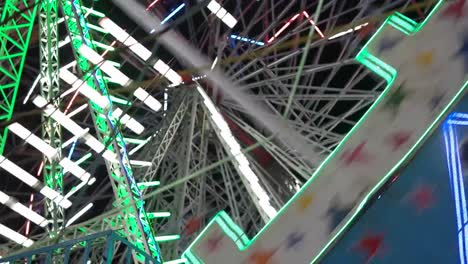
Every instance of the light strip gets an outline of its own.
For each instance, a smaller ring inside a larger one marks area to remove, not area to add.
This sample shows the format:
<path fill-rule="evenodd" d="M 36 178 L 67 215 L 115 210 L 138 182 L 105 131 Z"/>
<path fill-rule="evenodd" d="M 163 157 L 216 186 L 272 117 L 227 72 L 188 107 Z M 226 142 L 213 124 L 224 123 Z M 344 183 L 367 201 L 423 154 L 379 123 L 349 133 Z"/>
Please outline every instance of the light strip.
<path fill-rule="evenodd" d="M 288 21 L 281 29 L 280 27 L 280 30 L 275 33 L 273 37 L 268 40 L 267 43 L 269 43 L 271 42 L 279 36 L 285 29 L 289 27 L 291 23 L 295 21 L 299 15 L 300 14 L 298 14 L 294 15 L 292 18 L 291 17 Z"/>
<path fill-rule="evenodd" d="M 137 185 L 140 189 L 142 188 L 155 187 L 160 185 L 160 181 L 150 181 L 152 182 L 147 182 L 137 183 Z"/>
<path fill-rule="evenodd" d="M 237 142 L 231 132 L 228 125 L 205 92 L 201 87 L 197 86 L 197 91 L 201 94 L 204 103 L 206 107 L 211 114 L 211 118 L 220 132 L 219 134 L 228 147 L 231 153 L 231 155 L 235 157 L 235 160 L 238 164 L 237 169 L 248 182 L 254 194 L 258 199 L 258 204 L 269 218 L 273 218 L 277 213 L 276 209 L 272 207 L 269 201 L 270 200 L 266 192 L 259 184 L 259 179 L 252 170 L 249 165 L 249 163 L 245 156 L 241 151 L 240 145 Z"/>
<path fill-rule="evenodd" d="M 209 4 L 207 6 L 208 9 L 226 24 L 228 27 L 233 28 L 237 24 L 237 20 L 225 9 L 218 3 L 214 0 L 211 0 Z"/>
<path fill-rule="evenodd" d="M 212 64 L 210 69 L 213 70 L 215 67 L 218 61 L 218 56 L 216 56 Z M 231 36 L 233 36 L 232 34 Z"/>
<path fill-rule="evenodd" d="M 11 131 L 33 146 L 41 152 L 51 160 L 53 160 L 57 155 L 58 151 L 54 148 L 35 135 L 30 131 L 18 123 L 14 123 L 8 126 Z M 59 163 L 63 167 L 65 171 L 68 171 L 81 180 L 86 182 L 90 179 L 90 174 L 85 171 L 80 167 L 76 164 L 67 158 L 63 158 Z"/>
<path fill-rule="evenodd" d="M 314 28 L 316 31 L 321 37 L 321 38 L 325 38 L 325 35 L 323 33 L 318 27 L 315 23 L 310 17 L 308 13 L 305 11 L 303 11 L 303 14 L 308 20 Z"/>
<path fill-rule="evenodd" d="M 41 75 L 42 74 L 38 74 L 38 75 L 34 81 L 25 98 L 23 101 L 23 104 L 27 104 L 26 103 L 29 99 L 32 93 L 36 87 L 40 79 Z"/>
<path fill-rule="evenodd" d="M 9 239 L 15 242 L 20 245 L 24 246 L 25 247 L 29 247 L 33 245 L 34 241 L 33 241 L 22 235 L 7 227 L 2 224 L 0 224 L 0 235 L 4 236 L 4 237 Z"/>
<path fill-rule="evenodd" d="M 368 23 L 363 23 L 365 24 L 362 24 L 350 29 L 337 33 L 328 38 L 330 40 L 346 35 L 351 33 L 355 31 L 357 31 L 368 25 Z"/>
<path fill-rule="evenodd" d="M 157 3 L 158 3 L 159 0 L 154 0 L 151 4 L 147 6 L 146 11 L 147 11 L 153 8 L 153 6 Z"/>
<path fill-rule="evenodd" d="M 91 153 L 87 153 L 87 154 L 83 156 L 75 162 L 79 165 L 91 157 L 92 155 Z"/>
<path fill-rule="evenodd" d="M 69 208 L 72 204 L 70 201 L 54 190 L 46 186 L 35 177 L 0 154 L 0 167 L 2 168 L 21 181 L 31 187 L 35 189 L 46 197 L 51 200 L 58 205 L 64 208 Z"/>
<path fill-rule="evenodd" d="M 67 199 L 86 185 L 86 182 L 81 182 L 81 183 L 71 189 L 65 196 L 66 199 L 67 197 Z"/>
<path fill-rule="evenodd" d="M 135 153 L 147 144 L 152 137 L 151 135 L 149 138 L 145 140 L 145 141 L 129 151 L 128 154 L 129 156 L 134 154 Z"/>
<path fill-rule="evenodd" d="M 63 98 L 69 94 L 77 91 L 81 93 L 81 94 L 89 99 L 103 109 L 107 109 L 110 105 L 108 100 L 102 95 L 97 91 L 93 89 L 85 82 L 80 79 L 70 71 L 65 69 L 60 69 L 59 75 L 61 79 L 73 87 L 63 93 L 62 93 L 60 97 Z"/>
<path fill-rule="evenodd" d="M 165 24 L 169 19 L 170 19 L 177 13 L 185 6 L 185 3 L 183 3 L 180 5 L 172 12 L 165 18 L 161 21 L 161 25 Z"/>
<path fill-rule="evenodd" d="M 249 43 L 254 44 L 261 46 L 263 46 L 266 44 L 263 42 L 257 41 L 253 39 L 242 37 L 237 35 L 231 34 L 230 37 L 232 39 L 234 39 Z M 211 68 L 212 69 L 213 69 L 216 62 L 216 59 Z M 216 58 L 217 60 L 217 57 Z"/>
<path fill-rule="evenodd" d="M 153 164 L 150 162 L 146 161 L 134 160 L 130 160 L 130 164 L 134 166 L 147 167 L 149 167 Z"/>
<path fill-rule="evenodd" d="M 66 129 L 70 132 L 76 136 L 83 137 L 85 144 L 98 153 L 102 154 L 103 158 L 113 163 L 118 162 L 116 154 L 106 149 L 104 145 L 98 140 L 92 136 L 72 120 L 59 110 L 53 106 L 47 103 L 47 102 L 44 98 L 40 96 L 36 96 L 33 100 L 33 102 L 37 107 L 42 108 L 46 115 L 51 117 L 60 124 Z"/>
<path fill-rule="evenodd" d="M 151 218 L 164 218 L 172 216 L 170 212 L 150 212 L 152 213 L 147 213 L 148 217 Z"/>
<path fill-rule="evenodd" d="M 52 147 L 40 138 L 35 135 L 30 131 L 20 124 L 16 122 L 8 126 L 9 130 L 38 150 L 46 156 L 51 160 L 52 160 L 57 156 L 58 152 L 55 148 Z"/>
<path fill-rule="evenodd" d="M 88 104 L 86 103 L 82 105 L 77 108 L 71 112 L 66 115 L 70 118 L 74 116 L 82 111 L 88 107 Z"/>
<path fill-rule="evenodd" d="M 188 263 L 188 260 L 185 258 L 180 258 L 182 259 L 178 259 L 169 261 L 165 261 L 164 264 L 177 264 Z"/>
<path fill-rule="evenodd" d="M 118 83 L 123 86 L 128 86 L 131 82 L 130 78 L 117 69 L 97 53 L 86 45 L 82 45 L 79 50 L 80 53 L 92 63 L 100 66 L 101 70 L 108 74 L 112 79 Z M 158 101 L 139 86 L 134 92 L 134 96 L 140 100 L 145 104 L 155 111 L 158 111 L 161 107 L 160 101 Z M 133 126 L 127 127 L 136 133 L 139 134 L 143 131 L 139 132 L 142 126 L 141 123 L 138 128 Z M 132 123 L 137 122 L 137 121 L 133 119 Z M 135 128 L 136 130 L 132 129 Z"/>
<path fill-rule="evenodd" d="M 151 57 L 152 53 L 145 47 L 131 36 L 124 30 L 111 20 L 107 17 L 99 20 L 99 25 L 108 31 L 113 36 L 119 41 L 129 48 L 133 52 L 144 61 L 146 61 Z M 156 61 L 153 67 L 158 72 L 163 76 L 167 78 L 173 85 L 178 85 L 182 83 L 182 79 L 180 75 L 169 67 L 169 66 L 160 59 Z"/>
<path fill-rule="evenodd" d="M 142 59 L 145 61 L 151 57 L 151 52 L 147 49 L 135 39 L 111 20 L 106 17 L 99 21 L 99 25 L 105 29 L 115 38 L 126 46 Z"/>
<path fill-rule="evenodd" d="M 167 235 L 165 236 L 155 236 L 156 243 L 157 242 L 166 242 L 180 239 L 180 235 Z"/>
<path fill-rule="evenodd" d="M 460 159 L 459 149 L 457 136 L 453 125 L 468 125 L 465 114 L 457 113 L 452 113 L 444 126 L 444 133 L 447 155 L 447 159 L 449 174 L 451 178 L 452 190 L 454 196 L 456 213 L 458 242 L 460 260 L 462 264 L 466 264 L 468 261 L 468 213 L 465 192 L 464 179 Z M 465 118 L 465 120 L 454 120 L 453 117 L 460 118 Z M 458 123 L 464 121 L 467 123 Z"/>
<path fill-rule="evenodd" d="M 43 217 L 17 201 L 15 198 L 13 198 L 1 191 L 0 192 L 0 203 L 1 203 L 24 217 L 34 223 L 44 228 L 44 227 L 48 225 L 49 222 Z"/>
<path fill-rule="evenodd" d="M 87 184 L 91 185 L 92 184 L 90 180 L 90 174 L 87 172 L 74 162 L 68 158 L 64 158 L 58 163 L 62 166 L 64 173 L 69 172 L 73 175 L 75 176 L 83 182 L 90 182 Z"/>
<path fill-rule="evenodd" d="M 67 227 L 74 223 L 75 221 L 90 209 L 93 205 L 93 203 L 90 203 L 87 205 L 73 216 L 73 217 L 70 218 L 65 227 Z"/>

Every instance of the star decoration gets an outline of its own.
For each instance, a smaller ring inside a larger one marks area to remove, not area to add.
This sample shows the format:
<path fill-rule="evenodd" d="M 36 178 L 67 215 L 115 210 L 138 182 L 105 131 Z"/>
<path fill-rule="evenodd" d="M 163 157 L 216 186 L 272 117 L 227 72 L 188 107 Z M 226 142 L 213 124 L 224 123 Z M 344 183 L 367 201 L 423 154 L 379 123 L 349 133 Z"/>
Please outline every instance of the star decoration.
<path fill-rule="evenodd" d="M 256 251 L 251 254 L 248 259 L 248 263 L 251 264 L 270 264 L 272 263 L 271 260 L 276 251 L 277 250 L 262 250 L 260 251 Z"/>
<path fill-rule="evenodd" d="M 184 228 L 184 231 L 185 235 L 191 235 L 195 233 L 201 226 L 201 219 L 198 217 L 192 217 L 187 223 Z"/>
<path fill-rule="evenodd" d="M 412 192 L 411 195 L 411 200 L 413 204 L 418 210 L 420 212 L 421 212 L 429 208 L 433 205 L 435 198 L 434 200 L 433 189 L 429 186 L 424 185 L 416 187 Z"/>
<path fill-rule="evenodd" d="M 341 156 L 341 160 L 348 166 L 353 163 L 358 162 L 362 162 L 367 160 L 367 156 L 365 152 L 364 153 L 364 149 L 366 142 L 364 141 L 354 148 L 355 149 L 345 151 Z"/>
<path fill-rule="evenodd" d="M 286 248 L 289 249 L 297 247 L 298 245 L 302 243 L 305 237 L 305 235 L 304 233 L 294 232 L 290 234 L 289 234 L 287 238 L 287 244 Z"/>
<path fill-rule="evenodd" d="M 398 111 L 401 104 L 409 93 L 404 90 L 404 82 L 399 86 L 392 92 L 388 95 L 387 100 L 384 104 L 383 107 L 388 110 L 392 111 L 394 116 L 396 115 Z"/>
<path fill-rule="evenodd" d="M 205 245 L 207 250 L 209 254 L 210 253 L 218 249 L 221 245 L 222 239 L 223 239 L 223 235 L 221 234 L 216 233 L 216 234 L 209 238 L 208 239 Z"/>
<path fill-rule="evenodd" d="M 462 47 L 460 49 L 455 55 L 456 56 L 463 56 L 464 58 L 465 67 L 465 71 L 467 71 L 468 73 L 468 34 L 466 34 L 464 38 Z"/>
<path fill-rule="evenodd" d="M 456 18 L 456 20 L 458 20 L 464 16 L 464 6 L 466 2 L 466 0 L 457 0 L 451 4 L 443 11 L 442 16 L 445 17 L 450 17 L 452 16 Z"/>
<path fill-rule="evenodd" d="M 301 212 L 302 212 L 309 207 L 313 200 L 313 196 L 312 195 L 304 194 L 298 200 L 298 206 Z"/>
<path fill-rule="evenodd" d="M 388 37 L 384 37 L 386 38 L 383 38 L 379 45 L 377 49 L 377 53 L 379 54 L 387 50 L 392 49 L 403 39 L 400 37 L 396 37 L 392 38 Z"/>
<path fill-rule="evenodd" d="M 430 106 L 431 110 L 434 110 L 439 107 L 441 103 L 444 98 L 444 95 L 442 94 L 439 94 L 435 95 L 435 96 L 431 98 L 430 102 Z"/>
<path fill-rule="evenodd" d="M 355 247 L 356 249 L 357 250 L 363 252 L 366 256 L 366 263 L 368 263 L 381 251 L 383 244 L 384 236 L 381 234 L 371 234 L 373 235 L 368 235 L 363 237 L 358 243 Z"/>
<path fill-rule="evenodd" d="M 191 75 L 187 74 L 182 74 L 181 77 L 183 83 L 186 84 L 190 84 L 194 82 Z"/>
<path fill-rule="evenodd" d="M 424 68 L 426 68 L 431 65 L 432 65 L 433 61 L 433 52 L 429 51 L 425 51 L 416 56 L 416 63 Z"/>
<path fill-rule="evenodd" d="M 338 205 L 337 201 L 335 200 L 332 205 L 328 210 L 327 213 L 327 217 L 331 218 L 330 219 L 330 233 L 336 228 L 347 215 L 352 209 L 352 207 L 350 206 L 342 206 Z"/>
<path fill-rule="evenodd" d="M 410 132 L 397 132 L 392 134 L 391 134 L 389 138 L 389 141 L 392 146 L 392 151 L 396 151 L 397 150 L 402 146 L 408 142 L 411 137 L 412 133 Z"/>

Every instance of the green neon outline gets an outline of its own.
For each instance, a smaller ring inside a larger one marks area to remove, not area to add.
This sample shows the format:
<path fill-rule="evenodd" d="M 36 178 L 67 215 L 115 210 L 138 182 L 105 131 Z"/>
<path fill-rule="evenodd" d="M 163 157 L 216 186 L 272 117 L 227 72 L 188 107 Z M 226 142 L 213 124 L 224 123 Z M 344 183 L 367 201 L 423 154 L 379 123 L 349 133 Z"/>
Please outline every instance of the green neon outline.
<path fill-rule="evenodd" d="M 9 121 L 14 113 L 14 108 L 28 49 L 39 4 L 38 0 L 32 2 L 24 0 L 6 0 L 3 7 L 0 10 L 1 14 L 0 21 L 0 59 L 3 63 L 0 67 L 0 76 L 2 75 L 3 84 L 0 84 L 0 121 Z M 8 134 L 8 128 L 6 127 L 0 131 L 0 154 L 3 154 Z M 9 19 L 21 14 L 21 20 Z M 11 39 L 13 35 L 19 38 L 17 40 Z M 13 59 L 18 59 L 18 62 L 15 64 Z M 25 5 L 21 8 L 18 8 L 21 4 Z M 10 50 L 13 45 L 15 48 Z"/>
<path fill-rule="evenodd" d="M 389 25 L 409 36 L 414 35 L 422 29 L 440 8 L 445 1 L 439 0 L 425 20 L 419 24 L 402 14 L 397 12 L 386 19 L 377 31 L 368 41 L 357 55 L 356 60 L 387 81 L 387 86 L 376 101 L 343 139 L 333 152 L 325 159 L 306 183 L 279 211 L 277 215 L 272 219 L 257 233 L 253 239 L 249 240 L 245 233 L 239 234 L 234 238 L 228 235 L 234 230 L 241 230 L 223 210 L 217 214 L 183 253 L 182 256 L 188 260 L 188 263 L 195 263 L 200 264 L 204 262 L 196 256 L 192 250 L 195 245 L 206 235 L 211 225 L 217 223 L 226 235 L 238 245 L 240 251 L 246 250 L 260 237 L 283 211 L 307 189 L 319 174 L 326 163 L 338 153 L 351 135 L 359 128 L 366 118 L 374 109 L 388 95 L 392 85 L 397 77 L 397 73 L 396 69 L 376 57 L 369 52 L 368 47 L 377 36 Z M 330 240 L 311 262 L 314 263 L 321 259 L 336 241 L 348 228 L 354 221 L 356 217 L 364 206 L 372 196 L 394 173 L 398 168 L 408 160 L 443 119 L 447 114 L 449 110 L 461 97 L 468 86 L 468 79 L 461 87 L 452 99 L 429 126 L 429 127 L 404 156 L 389 171 L 364 198 L 361 203 L 357 205 L 348 219 L 332 237 Z M 237 241 L 242 237 L 248 240 L 245 246 L 240 247 Z M 221 221 L 225 223 L 222 225 L 218 224 Z M 228 223 L 225 219 L 229 219 Z"/>

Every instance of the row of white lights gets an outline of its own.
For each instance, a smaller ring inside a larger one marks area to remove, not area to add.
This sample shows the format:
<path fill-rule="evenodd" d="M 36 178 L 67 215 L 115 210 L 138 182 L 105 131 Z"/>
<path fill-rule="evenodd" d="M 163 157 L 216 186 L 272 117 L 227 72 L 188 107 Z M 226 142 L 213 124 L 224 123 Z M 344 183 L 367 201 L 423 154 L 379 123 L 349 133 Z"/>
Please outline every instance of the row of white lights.
<path fill-rule="evenodd" d="M 211 100 L 202 88 L 198 86 L 197 89 L 201 95 L 205 106 L 211 114 L 211 118 L 219 130 L 219 134 L 224 142 L 226 143 L 232 156 L 234 156 L 237 163 L 237 168 L 249 183 L 250 186 L 253 192 L 258 199 L 258 204 L 270 219 L 276 215 L 277 211 L 270 203 L 270 198 L 263 188 L 259 183 L 259 179 L 250 167 L 248 160 L 241 151 L 241 147 L 232 134 L 228 125 L 220 113 Z"/>
<path fill-rule="evenodd" d="M 217 2 L 215 0 L 211 0 L 207 7 L 209 10 L 225 23 L 228 27 L 233 28 L 237 24 L 237 20 L 225 9 Z"/>
<path fill-rule="evenodd" d="M 106 30 L 116 39 L 127 47 L 139 57 L 144 61 L 148 61 L 152 55 L 151 51 L 150 51 L 124 30 L 111 20 L 106 17 L 99 21 L 99 25 Z M 182 83 L 182 79 L 180 75 L 171 68 L 165 62 L 159 59 L 153 64 L 153 68 L 159 73 L 170 81 L 174 85 L 178 85 Z"/>
<path fill-rule="evenodd" d="M 232 135 L 229 128 L 226 123 L 204 91 L 199 87 L 197 88 L 204 99 L 205 104 L 212 116 L 213 121 L 218 127 L 224 140 L 229 147 L 233 156 L 235 156 L 238 164 L 238 168 L 248 181 L 253 191 L 257 197 L 260 205 L 268 217 L 273 217 L 277 212 L 271 205 L 267 194 L 258 182 L 258 178 L 251 169 L 245 156 L 241 153 L 239 145 Z M 114 37 L 125 45 L 144 61 L 148 60 L 152 55 L 150 51 L 116 24 L 108 18 L 104 18 L 99 22 L 100 26 L 109 32 Z M 174 70 L 165 68 L 165 71 L 159 73 L 167 77 L 165 73 Z M 171 81 L 176 85 L 180 83 L 179 80 L 180 76 L 179 75 L 177 82 Z M 154 69 L 157 69 L 158 62 L 162 62 L 160 59 L 155 65 Z"/>

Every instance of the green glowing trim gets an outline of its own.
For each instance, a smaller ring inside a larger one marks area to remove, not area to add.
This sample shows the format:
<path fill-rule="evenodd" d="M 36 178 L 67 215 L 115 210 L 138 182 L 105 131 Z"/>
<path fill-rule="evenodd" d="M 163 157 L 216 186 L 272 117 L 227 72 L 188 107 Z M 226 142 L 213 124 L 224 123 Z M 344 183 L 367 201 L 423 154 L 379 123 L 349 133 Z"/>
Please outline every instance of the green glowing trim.
<path fill-rule="evenodd" d="M 362 50 L 356 55 L 356 60 L 364 65 L 388 82 L 384 91 L 370 108 L 359 121 L 343 139 L 333 152 L 325 159 L 305 185 L 279 210 L 278 214 L 265 225 L 253 239 L 249 240 L 244 233 L 233 233 L 240 229 L 223 210 L 217 214 L 183 253 L 182 256 L 187 259 L 189 263 L 195 263 L 200 264 L 204 262 L 192 252 L 193 247 L 205 236 L 211 226 L 216 223 L 230 239 L 236 243 L 240 251 L 244 251 L 260 237 L 262 233 L 266 232 L 268 228 L 284 211 L 308 187 L 321 172 L 324 166 L 340 151 L 347 140 L 361 125 L 370 113 L 382 102 L 389 92 L 390 88 L 397 77 L 397 71 L 391 66 L 369 53 L 368 47 L 373 40 L 381 33 L 385 26 L 389 25 L 398 29 L 407 35 L 413 35 L 420 31 L 428 22 L 439 8 L 443 5 L 444 0 L 439 0 L 433 9 L 425 20 L 418 24 L 402 14 L 397 13 L 389 17 L 364 46 Z M 379 181 L 352 213 L 352 215 L 348 220 L 311 262 L 314 263 L 318 262 L 336 241 L 352 224 L 361 210 L 377 190 L 395 173 L 398 168 L 408 160 L 443 119 L 454 105 L 463 95 L 468 85 L 468 81 L 466 81 L 452 99 L 430 125 L 429 127 L 397 164 Z M 245 246 L 239 246 L 245 242 Z"/>
<path fill-rule="evenodd" d="M 131 105 L 131 102 L 128 101 L 111 95 L 108 97 L 113 101 L 111 102 L 115 102 L 115 103 L 127 106 Z"/>
<path fill-rule="evenodd" d="M 121 162 L 112 166 L 110 170 L 112 179 L 115 180 L 116 186 L 115 191 L 117 198 L 114 204 L 117 207 L 122 209 L 122 213 L 125 217 L 124 226 L 127 232 L 126 236 L 129 241 L 138 248 L 144 251 L 149 250 L 149 253 L 160 263 L 162 262 L 159 248 L 154 236 L 154 232 L 144 209 L 144 204 L 141 193 L 133 177 L 133 172 L 129 163 L 124 139 L 117 128 L 114 138 L 110 138 L 110 133 L 116 125 L 117 121 L 111 117 L 111 113 L 106 113 L 95 104 L 90 102 L 93 112 L 97 131 L 101 141 L 108 146 L 107 149 L 117 154 L 115 147 L 122 157 Z M 88 27 L 84 17 L 81 2 L 80 0 L 62 0 L 62 6 L 71 39 L 71 42 L 79 68 L 85 75 L 84 77 L 90 86 L 99 91 L 109 99 L 107 85 L 100 69 L 94 70 L 94 74 L 90 77 L 89 74 L 93 68 L 85 58 L 76 52 L 82 45 L 86 45 L 93 49 L 95 44 L 90 36 Z M 136 257 L 142 261 L 141 256 Z M 113 144 L 107 144 L 107 142 L 113 142 Z"/>
<path fill-rule="evenodd" d="M 34 22 L 36 15 L 39 1 L 19 0 L 6 0 L 1 8 L 0 29 L 0 122 L 9 121 L 13 114 L 18 90 L 24 66 Z M 0 155 L 4 151 L 8 130 L 5 128 L 0 131 Z M 20 17 L 22 19 L 10 19 Z"/>

